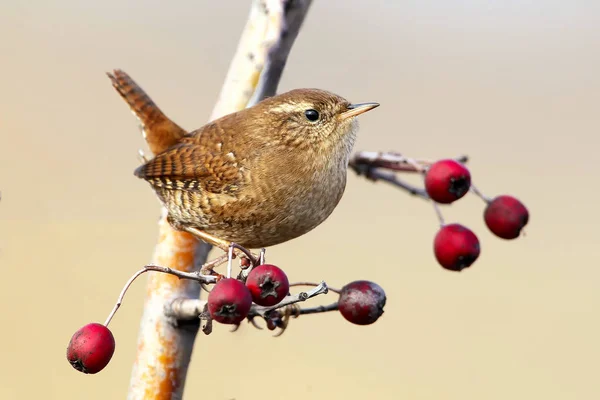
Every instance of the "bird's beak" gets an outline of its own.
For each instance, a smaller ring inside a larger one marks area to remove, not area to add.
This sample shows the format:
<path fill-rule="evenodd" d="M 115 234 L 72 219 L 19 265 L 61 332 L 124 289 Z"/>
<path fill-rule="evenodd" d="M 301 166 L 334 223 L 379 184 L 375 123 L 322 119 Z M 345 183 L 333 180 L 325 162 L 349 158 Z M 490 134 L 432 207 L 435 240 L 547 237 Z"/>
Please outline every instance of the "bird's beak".
<path fill-rule="evenodd" d="M 364 103 L 352 104 L 348 106 L 348 110 L 344 112 L 340 115 L 341 119 L 345 119 L 357 116 L 363 113 L 373 109 L 379 106 L 379 103 L 370 102 L 368 103 Z"/>

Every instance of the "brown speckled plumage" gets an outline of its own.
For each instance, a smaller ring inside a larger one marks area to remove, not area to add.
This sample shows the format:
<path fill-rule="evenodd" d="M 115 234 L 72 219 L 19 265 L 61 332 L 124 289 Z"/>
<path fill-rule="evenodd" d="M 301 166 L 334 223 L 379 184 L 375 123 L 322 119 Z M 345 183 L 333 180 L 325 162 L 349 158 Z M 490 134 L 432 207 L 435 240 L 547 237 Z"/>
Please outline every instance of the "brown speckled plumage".
<path fill-rule="evenodd" d="M 253 107 L 225 116 L 179 138 L 175 144 L 135 170 L 135 175 L 149 183 L 169 212 L 168 220 L 177 229 L 195 228 L 217 238 L 249 248 L 267 247 L 290 240 L 309 232 L 325 220 L 339 203 L 345 189 L 348 160 L 355 141 L 357 127 L 356 115 L 375 107 L 374 103 L 363 106 L 353 106 L 346 100 L 332 93 L 315 89 L 297 89 L 264 100 Z M 319 111 L 319 120 L 312 122 L 304 115 L 307 108 Z"/>

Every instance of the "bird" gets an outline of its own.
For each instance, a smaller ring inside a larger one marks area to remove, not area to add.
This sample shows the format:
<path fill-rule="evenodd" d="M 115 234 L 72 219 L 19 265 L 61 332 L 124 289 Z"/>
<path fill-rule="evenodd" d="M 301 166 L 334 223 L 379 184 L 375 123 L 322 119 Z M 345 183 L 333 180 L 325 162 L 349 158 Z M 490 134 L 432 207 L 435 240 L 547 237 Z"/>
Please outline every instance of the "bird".
<path fill-rule="evenodd" d="M 109 76 L 115 87 L 141 121 L 143 129 L 165 129 L 171 132 L 161 144 L 164 149 L 135 169 L 134 175 L 148 183 L 167 210 L 167 220 L 174 229 L 187 232 L 206 242 L 225 250 L 233 243 L 248 249 L 269 247 L 295 239 L 313 230 L 330 216 L 342 198 L 346 185 L 348 164 L 356 139 L 358 128 L 358 116 L 379 106 L 376 102 L 352 103 L 338 95 L 326 90 L 311 88 L 295 89 L 266 98 L 253 106 L 218 118 L 193 131 L 187 132 L 166 117 L 143 90 L 124 71 L 116 70 Z"/>

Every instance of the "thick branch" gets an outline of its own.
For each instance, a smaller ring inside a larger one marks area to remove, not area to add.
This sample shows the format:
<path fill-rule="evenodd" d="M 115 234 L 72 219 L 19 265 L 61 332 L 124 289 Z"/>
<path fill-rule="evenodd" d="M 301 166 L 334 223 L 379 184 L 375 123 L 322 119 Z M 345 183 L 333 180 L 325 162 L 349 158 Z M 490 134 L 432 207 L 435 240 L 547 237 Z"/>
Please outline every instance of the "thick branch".
<path fill-rule="evenodd" d="M 158 273 L 149 275 L 145 304 L 138 337 L 138 350 L 131 377 L 128 399 L 164 399 L 181 398 L 186 375 L 197 330 L 193 329 L 178 329 L 163 313 L 164 304 L 175 298 L 198 298 L 201 286 L 196 282 L 167 274 Z M 185 273 L 194 273 L 194 259 L 197 240 L 188 234 L 174 231 L 165 219 L 166 213 L 163 209 L 163 216 L 159 222 L 159 239 L 153 257 L 153 264 L 169 266 Z"/>
<path fill-rule="evenodd" d="M 287 58 L 310 5 L 311 0 L 253 0 L 249 17 L 234 57 L 211 118 L 214 119 L 254 104 L 264 98 L 275 94 Z"/>
<path fill-rule="evenodd" d="M 283 21 L 283 25 L 279 31 L 273 32 L 273 36 L 277 37 L 275 44 L 269 51 L 269 56 L 266 61 L 264 69 L 255 92 L 250 103 L 254 103 L 276 94 L 277 88 L 293 44 L 298 34 L 312 1 L 313 0 L 288 0 L 280 4 L 283 10 L 280 10 L 278 4 L 278 12 L 282 11 L 284 15 Z"/>

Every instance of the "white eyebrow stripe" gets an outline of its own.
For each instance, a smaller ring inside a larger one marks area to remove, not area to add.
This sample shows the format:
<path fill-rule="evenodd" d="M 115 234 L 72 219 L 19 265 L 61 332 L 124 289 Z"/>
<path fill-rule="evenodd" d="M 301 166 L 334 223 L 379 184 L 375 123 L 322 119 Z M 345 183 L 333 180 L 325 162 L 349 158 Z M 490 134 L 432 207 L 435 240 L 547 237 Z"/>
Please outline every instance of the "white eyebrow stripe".
<path fill-rule="evenodd" d="M 300 109 L 303 110 L 309 109 L 313 107 L 312 103 L 304 102 L 299 102 L 297 103 L 283 103 L 270 109 L 273 112 L 277 112 L 281 113 L 297 111 Z"/>

